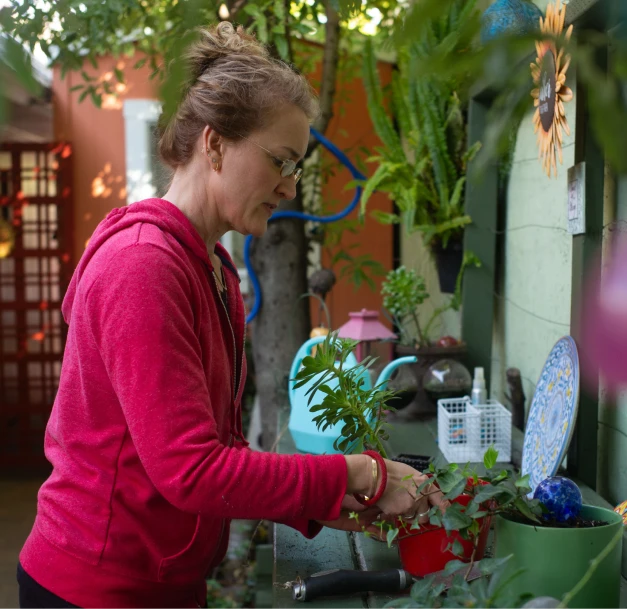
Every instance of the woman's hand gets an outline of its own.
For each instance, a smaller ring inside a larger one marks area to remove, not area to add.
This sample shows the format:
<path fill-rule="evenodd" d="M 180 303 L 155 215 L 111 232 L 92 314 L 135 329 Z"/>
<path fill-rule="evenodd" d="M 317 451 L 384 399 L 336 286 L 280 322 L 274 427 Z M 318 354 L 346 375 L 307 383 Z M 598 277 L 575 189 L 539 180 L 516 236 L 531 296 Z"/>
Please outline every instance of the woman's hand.
<path fill-rule="evenodd" d="M 430 478 L 407 465 L 386 459 L 387 479 L 386 487 L 377 504 L 379 511 L 388 516 L 399 516 L 412 520 L 417 516 L 421 524 L 429 521 L 428 514 L 431 507 L 437 505 L 444 512 L 449 504 L 436 485 L 427 485 L 419 491 L 420 486 Z M 374 496 L 381 481 L 381 475 L 380 471 L 376 484 L 373 478 L 372 458 L 367 455 L 350 455 L 345 457 L 347 464 L 348 473 L 347 494 L 357 493 L 363 495 Z"/>
<path fill-rule="evenodd" d="M 438 506 L 443 513 L 450 504 L 444 497 L 442 493 L 435 484 L 427 484 L 419 491 L 420 486 L 429 480 L 428 476 L 419 472 L 407 465 L 393 461 L 385 460 L 388 474 L 386 488 L 377 504 L 381 512 L 389 516 L 399 516 L 408 520 L 418 519 L 421 524 L 429 521 L 428 513 L 432 506 Z"/>
<path fill-rule="evenodd" d="M 339 518 L 331 521 L 316 521 L 326 527 L 344 531 L 363 532 L 368 532 L 370 535 L 378 540 L 382 540 L 381 528 L 371 524 L 379 518 L 381 510 L 376 506 L 367 507 L 362 505 L 352 497 L 347 495 L 344 500 Z M 350 516 L 357 512 L 358 519 Z"/>

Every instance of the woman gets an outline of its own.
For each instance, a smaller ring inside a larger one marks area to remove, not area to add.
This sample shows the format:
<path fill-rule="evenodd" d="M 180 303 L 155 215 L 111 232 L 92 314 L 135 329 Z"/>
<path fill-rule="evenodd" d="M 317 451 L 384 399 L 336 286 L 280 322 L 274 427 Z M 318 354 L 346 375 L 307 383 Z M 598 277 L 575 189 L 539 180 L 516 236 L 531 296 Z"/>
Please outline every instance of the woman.
<path fill-rule="evenodd" d="M 58 393 L 46 431 L 45 450 L 54 470 L 39 492 L 37 520 L 20 556 L 18 571 L 21 606 L 193 607 L 205 605 L 205 577 L 224 557 L 232 518 L 265 519 L 286 523 L 311 538 L 325 525 L 350 531 L 355 525 L 347 516 L 353 494 L 375 497 L 376 503 L 363 512 L 362 522 L 369 525 L 378 514 L 421 516 L 442 500 L 440 492 L 414 497 L 425 477 L 407 466 L 366 455 L 303 456 L 256 453 L 248 449 L 241 428 L 241 398 L 246 372 L 244 353 L 244 307 L 233 262 L 217 240 L 229 230 L 260 236 L 281 199 L 293 199 L 309 136 L 309 122 L 318 109 L 307 82 L 287 66 L 270 58 L 262 45 L 226 22 L 202 34 L 189 53 L 193 81 L 177 113 L 165 127 L 160 144 L 161 157 L 175 170 L 171 186 L 163 199 L 150 199 L 111 212 L 95 232 L 75 272 L 62 307 L 69 331 Z"/>

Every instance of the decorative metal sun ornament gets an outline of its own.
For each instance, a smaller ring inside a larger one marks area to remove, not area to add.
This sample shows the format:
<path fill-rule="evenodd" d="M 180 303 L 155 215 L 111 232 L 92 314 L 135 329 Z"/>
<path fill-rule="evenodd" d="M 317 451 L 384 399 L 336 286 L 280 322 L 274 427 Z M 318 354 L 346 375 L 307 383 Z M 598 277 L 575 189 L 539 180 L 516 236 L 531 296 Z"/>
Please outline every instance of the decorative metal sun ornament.
<path fill-rule="evenodd" d="M 557 176 L 557 158 L 563 164 L 562 150 L 563 140 L 562 130 L 569 137 L 570 131 L 566 118 L 564 104 L 572 100 L 573 91 L 565 85 L 567 72 L 571 59 L 565 52 L 564 48 L 572 35 L 573 25 L 569 26 L 563 39 L 556 42 L 563 32 L 566 13 L 566 5 L 562 5 L 562 0 L 556 0 L 548 4 L 545 17 L 540 19 L 541 33 L 552 40 L 536 41 L 537 59 L 530 65 L 535 87 L 531 92 L 536 109 L 533 120 L 539 148 L 539 156 L 544 170 L 548 177 Z"/>

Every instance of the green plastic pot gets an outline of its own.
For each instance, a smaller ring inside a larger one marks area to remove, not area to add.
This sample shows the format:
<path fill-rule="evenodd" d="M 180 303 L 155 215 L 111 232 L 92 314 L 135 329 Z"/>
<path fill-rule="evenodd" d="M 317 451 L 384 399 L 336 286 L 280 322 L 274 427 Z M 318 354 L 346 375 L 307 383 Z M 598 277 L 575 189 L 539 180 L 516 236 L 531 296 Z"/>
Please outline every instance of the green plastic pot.
<path fill-rule="evenodd" d="M 588 569 L 591 561 L 600 554 L 623 526 L 622 517 L 609 509 L 584 505 L 580 514 L 584 519 L 607 521 L 609 525 L 592 528 L 561 528 L 537 527 L 512 521 L 503 516 L 495 518 L 495 556 L 499 558 L 514 555 L 508 563 L 508 573 L 523 569 L 523 573 L 513 579 L 507 587 L 519 594 L 530 593 L 535 597 L 548 596 L 560 599 L 580 581 Z M 598 567 L 587 584 L 569 603 L 569 607 L 592 607 L 615 608 L 620 606 L 620 591 L 622 546 L 621 539 Z"/>

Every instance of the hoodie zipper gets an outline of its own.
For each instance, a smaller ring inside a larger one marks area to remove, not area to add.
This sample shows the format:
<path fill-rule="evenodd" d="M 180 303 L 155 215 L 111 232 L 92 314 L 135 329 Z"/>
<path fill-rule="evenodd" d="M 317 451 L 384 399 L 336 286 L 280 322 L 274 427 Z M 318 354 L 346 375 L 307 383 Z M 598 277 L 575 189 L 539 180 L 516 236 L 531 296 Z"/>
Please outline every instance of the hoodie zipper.
<path fill-rule="evenodd" d="M 221 296 L 217 280 L 214 273 L 211 272 L 216 289 L 218 293 L 218 298 L 225 312 L 228 324 L 231 331 L 234 353 L 233 351 L 234 371 L 233 388 L 234 392 L 233 397 L 233 405 L 236 409 L 237 396 L 241 382 L 241 372 L 243 369 L 243 363 L 245 355 L 245 348 L 246 328 L 244 332 L 242 348 L 242 360 L 239 376 L 237 369 L 237 344 L 234 330 L 230 320 L 228 310 Z M 232 446 L 234 438 L 233 435 L 234 430 L 231 428 L 230 435 L 229 446 Z"/>
<path fill-rule="evenodd" d="M 219 288 L 215 274 L 211 272 L 214 284 L 218 293 L 218 298 L 225 312 L 226 317 L 231 333 L 233 343 L 234 353 L 233 351 L 234 370 L 233 389 L 234 387 L 233 402 L 233 406 L 236 407 L 237 396 L 241 382 L 241 372 L 243 369 L 243 364 L 245 353 L 246 326 L 244 332 L 242 350 L 242 361 L 239 376 L 237 370 L 237 344 L 234 330 L 230 320 L 230 316 L 227 308 L 220 294 Z M 220 533 L 217 545 L 216 554 L 220 547 L 224 534 L 225 522 L 222 518 Z M 229 447 L 233 447 L 234 435 L 234 429 L 231 429 L 229 435 Z M 237 416 L 237 412 L 234 414 Z"/>

